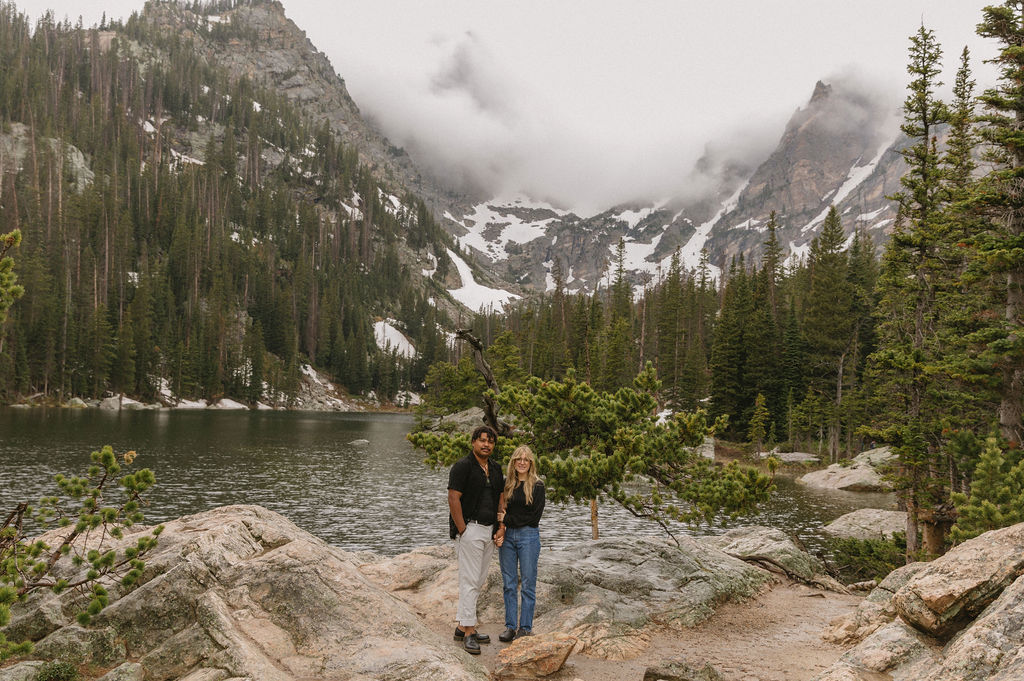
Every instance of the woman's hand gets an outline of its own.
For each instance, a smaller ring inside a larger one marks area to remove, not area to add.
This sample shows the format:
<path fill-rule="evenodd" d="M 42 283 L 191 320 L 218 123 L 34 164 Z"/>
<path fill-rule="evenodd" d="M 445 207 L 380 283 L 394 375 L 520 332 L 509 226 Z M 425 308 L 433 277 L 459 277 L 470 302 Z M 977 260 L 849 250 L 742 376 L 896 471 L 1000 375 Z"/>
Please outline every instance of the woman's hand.
<path fill-rule="evenodd" d="M 494 538 L 494 542 L 496 546 L 500 548 L 503 543 L 505 534 L 504 529 L 500 529 L 496 534 Z"/>

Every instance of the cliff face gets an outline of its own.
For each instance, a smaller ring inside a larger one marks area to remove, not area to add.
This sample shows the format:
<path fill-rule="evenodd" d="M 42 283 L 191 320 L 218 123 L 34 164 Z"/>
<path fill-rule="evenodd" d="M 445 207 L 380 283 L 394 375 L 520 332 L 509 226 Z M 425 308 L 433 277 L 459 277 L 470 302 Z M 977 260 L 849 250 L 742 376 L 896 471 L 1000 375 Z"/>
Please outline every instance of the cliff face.
<path fill-rule="evenodd" d="M 879 231 L 892 223 L 895 212 L 885 196 L 897 191 L 904 166 L 898 151 L 903 145 L 896 137 L 898 130 L 895 119 L 867 96 L 818 82 L 809 103 L 793 115 L 775 150 L 753 173 L 740 193 L 736 205 L 716 222 L 707 246 L 718 257 L 759 251 L 771 210 L 777 213 L 780 242 L 792 252 L 805 246 L 819 230 L 829 206 L 835 204 L 848 234 L 858 228 Z"/>

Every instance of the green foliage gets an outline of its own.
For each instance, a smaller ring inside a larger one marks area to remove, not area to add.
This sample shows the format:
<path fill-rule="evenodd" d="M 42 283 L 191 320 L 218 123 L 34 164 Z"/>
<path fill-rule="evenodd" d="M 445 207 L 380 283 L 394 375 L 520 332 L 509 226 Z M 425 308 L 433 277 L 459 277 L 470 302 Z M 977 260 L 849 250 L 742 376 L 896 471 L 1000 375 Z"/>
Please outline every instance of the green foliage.
<path fill-rule="evenodd" d="M 17 283 L 17 276 L 14 272 L 14 259 L 7 253 L 21 243 L 21 231 L 16 229 L 4 234 L 0 234 L 0 324 L 5 321 L 8 309 L 14 301 L 23 295 L 25 289 Z"/>
<path fill-rule="evenodd" d="M 694 452 L 707 435 L 725 426 L 724 418 L 712 427 L 703 411 L 676 414 L 665 423 L 658 423 L 654 415 L 660 383 L 650 365 L 634 379 L 633 386 L 605 392 L 577 379 L 572 369 L 561 382 L 531 377 L 524 385 L 507 387 L 496 397 L 503 413 L 517 428 L 512 438 L 501 438 L 495 455 L 504 459 L 519 442 L 528 442 L 539 455 L 538 470 L 545 478 L 548 498 L 555 502 L 585 503 L 604 495 L 637 516 L 655 521 L 671 534 L 667 520 L 710 521 L 747 512 L 766 499 L 773 488 L 767 476 L 735 464 L 720 468 Z M 470 450 L 467 434 L 414 433 L 409 436 L 411 443 L 427 452 L 426 463 L 435 466 L 449 465 Z"/>
<path fill-rule="evenodd" d="M 91 464 L 83 476 L 55 476 L 60 494 L 43 498 L 36 507 L 21 503 L 9 514 L 0 530 L 0 628 L 9 621 L 11 607 L 32 592 L 41 589 L 50 589 L 57 594 L 76 589 L 88 603 L 76 618 L 83 627 L 109 603 L 108 587 L 114 583 L 126 590 L 138 585 L 145 568 L 144 555 L 155 546 L 164 526 L 158 526 L 122 550 L 108 549 L 102 541 L 123 539 L 125 529 L 143 521 L 144 494 L 156 483 L 151 470 L 145 468 L 118 477 L 123 468 L 109 445 L 91 453 Z M 30 651 L 30 644 L 10 642 L 0 632 L 0 660 Z M 26 535 L 25 520 L 34 521 L 41 529 L 52 528 L 45 539 L 32 540 Z M 53 570 L 59 563 L 69 563 L 77 569 L 75 577 L 56 577 Z M 123 454 L 121 461 L 130 466 L 136 456 L 134 450 Z"/>
<path fill-rule="evenodd" d="M 750 441 L 755 447 L 757 452 L 762 451 L 764 440 L 766 436 L 766 425 L 770 415 L 765 403 L 765 398 L 763 394 L 758 393 L 754 407 L 754 413 L 750 420 L 749 425 L 748 437 Z"/>
<path fill-rule="evenodd" d="M 905 563 L 906 543 L 903 533 L 897 533 L 890 539 L 870 539 L 836 538 L 829 541 L 828 550 L 842 579 L 848 583 L 870 580 L 880 581 L 891 572 Z"/>
<path fill-rule="evenodd" d="M 1000 435 L 1005 440 L 1019 444 L 1024 442 L 1024 349 L 1024 198 L 1019 189 L 1024 169 L 1024 147 L 1019 117 L 1024 105 L 1024 19 L 1019 1 L 1009 0 L 1001 5 L 983 8 L 983 21 L 978 26 L 979 35 L 997 40 L 1000 48 L 991 62 L 997 66 L 1000 75 L 995 87 L 987 89 L 979 98 L 985 112 L 979 117 L 984 124 L 978 132 L 986 143 L 986 160 L 990 162 L 989 171 L 978 184 L 970 203 L 988 219 L 983 227 L 965 243 L 976 254 L 972 261 L 972 280 L 988 287 L 989 282 L 996 282 L 999 305 L 986 328 L 980 329 L 975 337 L 981 347 L 980 357 L 993 371 L 999 398 L 998 414 Z"/>
<path fill-rule="evenodd" d="M 69 662 L 63 661 L 52 661 L 46 663 L 39 669 L 34 678 L 34 681 L 79 681 L 81 676 L 77 668 Z"/>
<path fill-rule="evenodd" d="M 988 531 L 1024 521 L 1024 457 L 1020 450 L 1005 452 L 997 437 L 990 437 L 985 440 L 977 466 L 974 472 L 969 494 L 955 493 L 952 500 L 957 506 L 958 519 L 951 532 L 951 537 L 956 544 Z"/>

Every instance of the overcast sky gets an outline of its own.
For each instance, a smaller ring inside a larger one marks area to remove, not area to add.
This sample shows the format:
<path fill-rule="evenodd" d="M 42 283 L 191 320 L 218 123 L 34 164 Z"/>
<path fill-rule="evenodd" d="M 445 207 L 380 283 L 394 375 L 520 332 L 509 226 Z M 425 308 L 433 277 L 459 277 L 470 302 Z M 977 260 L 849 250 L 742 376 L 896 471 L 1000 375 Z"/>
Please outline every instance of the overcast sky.
<path fill-rule="evenodd" d="M 653 198 L 675 194 L 709 141 L 725 142 L 755 155 L 774 148 L 787 118 L 810 97 L 816 80 L 851 79 L 868 84 L 898 107 L 905 93 L 908 38 L 922 24 L 934 31 L 945 52 L 943 80 L 950 84 L 963 46 L 972 48 L 978 81 L 990 80 L 992 71 L 980 62 L 994 53 L 994 46 L 973 32 L 987 2 L 972 0 L 343 0 L 282 0 L 286 13 L 330 59 L 362 111 L 397 144 L 405 147 L 419 160 L 453 177 L 471 177 L 497 195 L 524 192 L 587 213 L 633 197 Z M 47 6 L 59 17 L 96 24 L 102 15 L 122 18 L 143 7 L 141 0 L 15 0 L 18 7 L 36 18 Z"/>

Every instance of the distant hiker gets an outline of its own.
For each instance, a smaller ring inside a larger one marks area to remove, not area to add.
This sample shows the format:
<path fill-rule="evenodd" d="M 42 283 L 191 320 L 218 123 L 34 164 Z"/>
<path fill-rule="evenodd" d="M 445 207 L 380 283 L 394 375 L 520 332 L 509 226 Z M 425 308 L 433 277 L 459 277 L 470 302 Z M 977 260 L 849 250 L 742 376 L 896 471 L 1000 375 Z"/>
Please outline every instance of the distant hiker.
<path fill-rule="evenodd" d="M 513 453 L 508 464 L 504 494 L 506 505 L 505 512 L 497 517 L 504 523 L 504 537 L 500 531 L 496 539 L 502 576 L 505 613 L 505 631 L 498 636 L 501 642 L 508 642 L 518 637 L 531 635 L 536 602 L 536 583 L 540 545 L 539 524 L 545 504 L 545 488 L 537 473 L 535 456 L 529 446 L 521 445 Z M 521 608 L 517 598 L 517 587 L 521 596 Z"/>
<path fill-rule="evenodd" d="M 477 631 L 477 599 L 486 580 L 495 545 L 504 534 L 504 530 L 498 528 L 498 514 L 505 507 L 504 480 L 500 464 L 489 459 L 496 445 L 497 434 L 490 426 L 480 426 L 473 431 L 471 439 L 471 453 L 456 462 L 449 472 L 448 493 L 450 537 L 457 540 L 459 591 L 455 640 L 462 640 L 465 650 L 471 654 L 480 654 L 480 643 L 490 643 L 490 637 Z"/>

